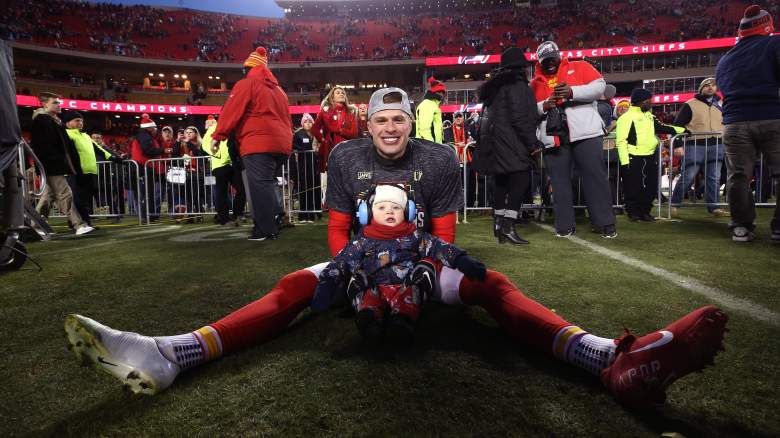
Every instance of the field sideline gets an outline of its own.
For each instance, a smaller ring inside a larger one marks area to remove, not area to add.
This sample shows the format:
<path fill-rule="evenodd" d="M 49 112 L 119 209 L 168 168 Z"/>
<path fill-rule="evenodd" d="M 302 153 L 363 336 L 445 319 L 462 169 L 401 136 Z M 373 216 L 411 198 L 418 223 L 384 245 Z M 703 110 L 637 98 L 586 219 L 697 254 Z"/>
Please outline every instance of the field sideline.
<path fill-rule="evenodd" d="M 106 374 L 78 365 L 67 348 L 62 327 L 66 313 L 81 313 L 113 327 L 153 335 L 183 333 L 210 323 L 267 292 L 283 274 L 329 259 L 325 222 L 284 230 L 277 242 L 249 242 L 244 239 L 249 227 L 226 230 L 210 225 L 106 225 L 92 235 L 27 245 L 43 272 L 29 262 L 19 271 L 0 275 L 0 318 L 3 322 L 2 365 L 6 375 L 0 406 L 0 436 L 216 436 L 220 435 L 257 436 L 430 436 L 654 436 L 671 431 L 687 436 L 780 436 L 777 363 L 780 359 L 780 245 L 770 242 L 768 227 L 771 211 L 759 210 L 757 241 L 739 245 L 728 239 L 727 219 L 711 219 L 701 209 L 683 210 L 681 220 L 631 224 L 620 215 L 617 240 L 602 240 L 584 221 L 578 224 L 577 239 L 556 239 L 545 225 L 525 225 L 517 231 L 533 243 L 525 248 L 494 243 L 489 217 L 470 216 L 468 224 L 459 224 L 457 243 L 492 268 L 504 273 L 526 294 L 596 335 L 618 337 L 625 326 L 640 335 L 659 328 L 697 307 L 711 303 L 721 306 L 730 316 L 724 351 L 715 360 L 716 365 L 673 384 L 665 407 L 636 413 L 619 406 L 594 377 L 507 338 L 483 309 L 428 304 L 420 321 L 415 344 L 404 350 L 371 349 L 361 346 L 353 321 L 334 311 L 320 317 L 305 311 L 281 337 L 182 374 L 168 391 L 153 397 L 133 396 Z"/>

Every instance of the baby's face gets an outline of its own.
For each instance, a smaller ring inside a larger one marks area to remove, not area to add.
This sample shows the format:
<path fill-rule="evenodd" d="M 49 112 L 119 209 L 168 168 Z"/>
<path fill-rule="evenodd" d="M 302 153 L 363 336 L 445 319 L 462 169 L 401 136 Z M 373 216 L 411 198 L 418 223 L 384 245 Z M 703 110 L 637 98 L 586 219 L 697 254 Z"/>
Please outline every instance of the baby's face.
<path fill-rule="evenodd" d="M 404 222 L 403 207 L 392 202 L 385 201 L 385 202 L 374 203 L 372 207 L 372 219 L 374 223 L 393 227 L 403 222 Z"/>

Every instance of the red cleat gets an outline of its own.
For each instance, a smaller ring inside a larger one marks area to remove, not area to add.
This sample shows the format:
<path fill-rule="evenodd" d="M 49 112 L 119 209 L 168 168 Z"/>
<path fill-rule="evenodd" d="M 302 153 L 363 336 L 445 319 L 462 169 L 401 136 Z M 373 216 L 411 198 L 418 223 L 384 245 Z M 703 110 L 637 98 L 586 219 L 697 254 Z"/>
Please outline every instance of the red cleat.
<path fill-rule="evenodd" d="M 699 371 L 708 365 L 712 365 L 716 354 L 724 349 L 722 342 L 728 317 L 722 310 L 713 306 L 705 306 L 692 312 L 659 331 L 637 338 L 627 330 L 625 335 L 617 340 L 617 347 L 613 364 L 601 371 L 601 380 L 619 402 L 634 407 L 639 407 L 663 403 L 666 398 L 665 390 L 675 381 L 694 371 Z"/>

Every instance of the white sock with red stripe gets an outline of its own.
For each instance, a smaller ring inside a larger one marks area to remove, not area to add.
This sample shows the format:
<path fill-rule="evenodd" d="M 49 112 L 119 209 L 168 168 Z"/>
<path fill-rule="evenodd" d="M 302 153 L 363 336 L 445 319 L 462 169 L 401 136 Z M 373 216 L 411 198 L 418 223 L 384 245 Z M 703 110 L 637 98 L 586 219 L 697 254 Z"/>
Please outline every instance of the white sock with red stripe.
<path fill-rule="evenodd" d="M 559 330 L 554 339 L 553 344 L 553 352 L 555 356 L 573 365 L 586 370 L 591 373 L 597 375 L 605 368 L 609 366 L 614 359 L 616 345 L 613 339 L 599 337 L 588 333 L 576 326 L 568 326 Z"/>
<path fill-rule="evenodd" d="M 218 332 L 210 326 L 203 326 L 205 327 L 192 332 L 174 336 L 158 337 L 154 338 L 162 354 L 169 360 L 177 364 L 183 369 L 188 369 L 219 357 L 222 355 L 222 344 Z"/>

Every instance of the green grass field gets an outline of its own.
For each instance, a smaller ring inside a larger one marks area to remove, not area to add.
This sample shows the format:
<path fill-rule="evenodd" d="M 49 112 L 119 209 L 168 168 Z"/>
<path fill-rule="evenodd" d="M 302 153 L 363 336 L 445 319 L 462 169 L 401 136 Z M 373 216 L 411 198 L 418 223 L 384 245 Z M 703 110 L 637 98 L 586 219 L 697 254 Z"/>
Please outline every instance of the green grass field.
<path fill-rule="evenodd" d="M 5 377 L 0 404 L 0 436 L 215 436 L 219 435 L 252 436 L 656 436 L 669 431 L 688 436 L 780 436 L 778 362 L 780 358 L 780 246 L 769 241 L 769 210 L 759 211 L 758 241 L 739 245 L 728 240 L 727 219 L 711 219 L 698 209 L 684 211 L 681 220 L 654 224 L 630 223 L 620 216 L 618 240 L 603 240 L 584 222 L 578 226 L 578 237 L 661 269 L 677 273 L 769 311 L 770 320 L 757 318 L 749 306 L 723 307 L 730 316 L 725 352 L 716 357 L 716 365 L 677 382 L 670 390 L 667 404 L 656 410 L 634 412 L 617 405 L 595 377 L 521 345 L 504 335 L 483 309 L 429 304 L 420 321 L 415 345 L 402 351 L 362 347 L 352 320 L 335 311 L 318 317 L 305 311 L 283 335 L 273 340 L 185 373 L 166 392 L 153 397 L 132 395 L 108 375 L 78 364 L 67 348 L 62 326 L 66 313 L 80 312 L 112 327 L 152 335 L 176 334 L 198 328 L 265 294 L 283 274 L 328 259 L 324 222 L 283 231 L 280 241 L 252 242 L 239 238 L 249 230 L 223 230 L 211 225 L 104 226 L 92 236 L 29 244 L 28 249 L 44 269 L 40 273 L 29 261 L 22 270 L 0 275 L 1 361 Z M 489 217 L 471 217 L 469 223 L 458 225 L 458 244 L 493 268 L 504 273 L 526 293 L 574 323 L 601 336 L 618 337 L 626 326 L 640 335 L 659 328 L 711 300 L 677 284 L 606 257 L 578 243 L 558 238 L 535 224 L 518 228 L 533 243 L 528 247 L 498 246 L 490 235 Z"/>

